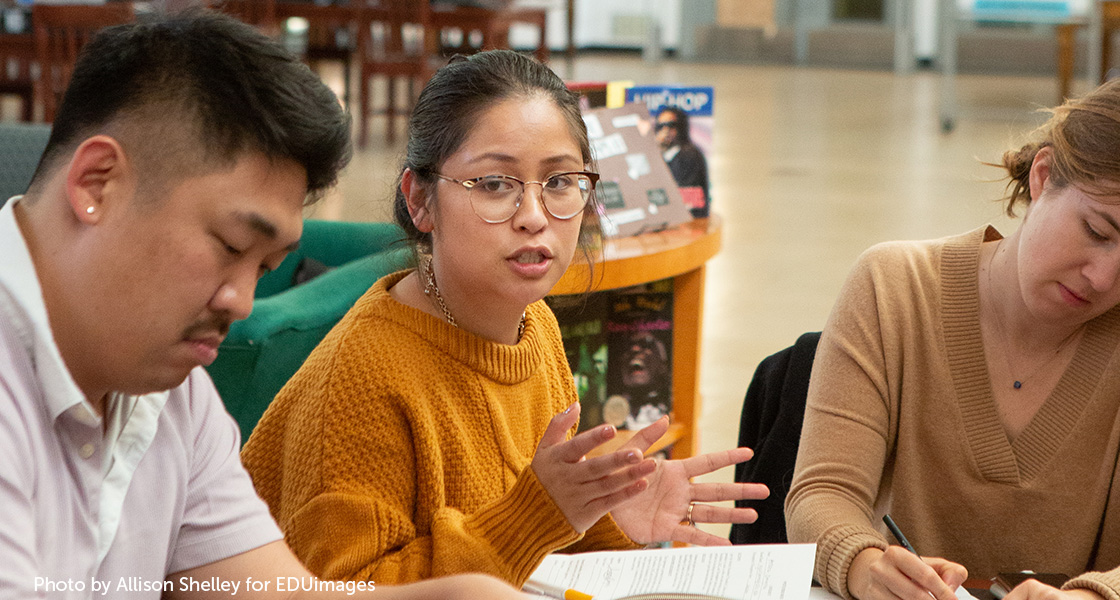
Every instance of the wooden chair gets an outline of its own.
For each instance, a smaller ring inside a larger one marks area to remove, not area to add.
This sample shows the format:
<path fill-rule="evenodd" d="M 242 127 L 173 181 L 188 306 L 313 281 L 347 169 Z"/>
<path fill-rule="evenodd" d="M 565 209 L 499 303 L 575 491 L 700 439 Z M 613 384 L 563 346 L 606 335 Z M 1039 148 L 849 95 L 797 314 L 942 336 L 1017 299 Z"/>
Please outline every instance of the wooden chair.
<path fill-rule="evenodd" d="M 0 33 L 0 96 L 10 95 L 19 97 L 22 103 L 21 120 L 30 123 L 34 118 L 34 83 L 31 70 L 35 57 L 34 35 L 30 34 L 10 34 Z"/>
<path fill-rule="evenodd" d="M 209 7 L 234 17 L 241 21 L 258 27 L 269 35 L 274 36 L 278 34 L 279 30 L 276 12 L 276 0 L 210 0 L 205 4 Z"/>
<path fill-rule="evenodd" d="M 307 45 L 303 52 L 303 59 L 315 70 L 321 61 L 338 61 L 342 66 L 344 86 L 344 101 L 349 106 L 351 95 L 351 76 L 352 58 L 356 51 L 357 22 L 354 10 L 351 6 L 336 4 L 318 4 L 308 0 L 298 0 L 288 1 L 280 0 L 275 2 L 275 16 L 280 24 L 291 18 L 302 18 L 308 22 Z"/>
<path fill-rule="evenodd" d="M 407 0 L 381 0 L 375 4 L 356 0 L 354 8 L 358 29 L 359 85 L 359 148 L 367 146 L 369 116 L 373 109 L 371 85 L 375 79 L 384 79 L 386 86 L 386 103 L 384 112 L 387 120 L 387 139 L 391 142 L 395 140 L 397 114 L 407 116 L 418 92 L 417 84 L 422 86 L 439 66 L 438 59 L 429 50 L 431 39 L 430 13 L 427 1 Z M 408 105 L 398 113 L 398 81 L 406 84 Z"/>
<path fill-rule="evenodd" d="M 546 24 L 547 10 L 539 8 L 520 8 L 512 6 L 496 9 L 479 7 L 441 4 L 433 2 L 431 13 L 432 28 L 438 33 L 441 44 L 441 52 L 446 55 L 457 53 L 467 54 L 486 49 L 509 48 L 509 30 L 514 23 L 530 23 L 539 29 L 539 43 L 533 54 L 542 62 L 547 62 L 550 54 L 546 39 Z M 461 42 L 457 44 L 451 41 L 450 32 L 459 32 Z M 471 33 L 478 33 L 480 39 L 477 45 L 471 43 Z"/>
<path fill-rule="evenodd" d="M 1100 74 L 1102 83 L 1108 79 L 1108 73 L 1112 65 L 1112 40 L 1114 35 L 1120 28 L 1120 1 L 1110 0 L 1101 1 L 1102 26 L 1102 43 L 1101 66 Z"/>
<path fill-rule="evenodd" d="M 54 5 L 34 4 L 32 10 L 32 23 L 35 40 L 36 60 L 40 67 L 37 94 L 43 107 L 43 120 L 52 123 L 60 100 L 68 84 L 75 63 L 82 48 L 98 30 L 108 26 L 131 22 L 135 19 L 131 2 L 121 2 L 101 5 Z"/>

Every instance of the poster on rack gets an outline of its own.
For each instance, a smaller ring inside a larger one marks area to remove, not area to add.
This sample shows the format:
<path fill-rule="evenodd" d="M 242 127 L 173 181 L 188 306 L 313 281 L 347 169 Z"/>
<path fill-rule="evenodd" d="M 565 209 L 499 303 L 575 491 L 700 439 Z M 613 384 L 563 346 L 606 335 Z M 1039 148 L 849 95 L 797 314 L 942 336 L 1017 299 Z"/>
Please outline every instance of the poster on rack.
<path fill-rule="evenodd" d="M 665 85 L 633 87 L 626 90 L 626 102 L 644 104 L 657 122 L 656 138 L 663 156 L 681 190 L 683 199 L 694 217 L 708 217 L 712 199 L 710 194 L 708 160 L 712 156 L 714 122 L 713 118 L 714 88 L 709 86 L 696 86 L 688 87 Z M 683 132 L 661 129 L 683 118 L 673 114 L 660 115 L 667 106 L 679 110 L 687 124 L 687 129 Z"/>
<path fill-rule="evenodd" d="M 666 279 L 614 292 L 610 298 L 606 326 L 608 347 L 606 385 L 606 400 L 602 412 L 603 421 L 621 429 L 638 430 L 656 421 L 672 409 L 673 291 L 673 279 Z"/>
<path fill-rule="evenodd" d="M 690 221 L 692 217 L 654 139 L 654 125 L 648 112 L 642 105 L 628 104 L 621 107 L 589 110 L 583 116 L 601 177 L 596 193 L 604 209 L 602 222 L 604 235 L 610 237 L 625 237 L 669 228 Z"/>
<path fill-rule="evenodd" d="M 606 401 L 606 382 L 608 343 L 606 328 L 608 299 L 609 292 L 596 292 L 583 295 L 548 296 L 545 300 L 554 313 L 558 322 L 565 352 L 574 380 L 576 391 L 581 407 L 578 431 L 582 432 L 603 423 L 602 411 Z"/>

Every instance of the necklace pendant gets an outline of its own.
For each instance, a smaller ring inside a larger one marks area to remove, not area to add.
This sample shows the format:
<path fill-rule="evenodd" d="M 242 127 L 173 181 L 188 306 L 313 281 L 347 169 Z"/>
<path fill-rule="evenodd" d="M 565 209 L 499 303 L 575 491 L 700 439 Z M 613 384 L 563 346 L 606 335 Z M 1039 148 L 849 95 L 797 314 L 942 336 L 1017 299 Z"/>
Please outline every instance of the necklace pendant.
<path fill-rule="evenodd" d="M 1022 386 L 1022 382 L 1018 380 L 1015 380 L 1013 384 L 1014 389 L 1019 390 Z"/>

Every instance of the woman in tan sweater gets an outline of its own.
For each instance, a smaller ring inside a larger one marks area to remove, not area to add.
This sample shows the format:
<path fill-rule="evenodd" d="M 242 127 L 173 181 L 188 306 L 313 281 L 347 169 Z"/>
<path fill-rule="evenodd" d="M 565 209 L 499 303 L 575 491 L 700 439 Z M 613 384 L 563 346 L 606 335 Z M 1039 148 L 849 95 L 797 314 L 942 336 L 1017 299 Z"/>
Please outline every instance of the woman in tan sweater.
<path fill-rule="evenodd" d="M 571 438 L 580 412 L 554 316 L 542 301 L 566 269 L 581 241 L 587 243 L 597 224 L 590 146 L 576 98 L 548 68 L 511 51 L 493 51 L 454 61 L 436 74 L 419 97 L 410 125 L 410 139 L 396 199 L 396 218 L 419 250 L 419 269 L 390 275 L 375 284 L 318 347 L 269 408 L 244 449 L 243 460 L 297 555 L 320 577 L 397 583 L 469 571 L 493 574 L 519 586 L 549 552 L 635 547 L 648 542 L 675 540 L 705 544 L 728 542 L 688 526 L 693 522 L 752 522 L 755 512 L 697 503 L 766 496 L 763 486 L 690 484 L 690 477 L 749 459 L 750 451 L 742 448 L 677 462 L 644 459 L 641 453 L 667 429 L 667 419 L 651 425 L 620 451 L 587 460 L 584 455 L 616 434 L 605 425 Z"/>
<path fill-rule="evenodd" d="M 1074 575 L 1061 591 L 1033 582 L 1018 587 L 1010 598 L 1120 599 L 1120 486 L 1115 485 L 1120 451 L 1120 141 L 1120 80 L 1054 110 L 1052 119 L 1037 132 L 1038 140 L 1003 156 L 1010 179 L 1009 215 L 1018 204 L 1025 206 L 1021 227 L 1005 238 L 991 226 L 939 241 L 883 243 L 865 253 L 848 279 L 821 338 L 814 365 L 794 482 L 785 504 L 790 541 L 818 543 L 816 577 L 832 592 L 865 600 L 951 598 L 969 571 L 980 578 L 1023 569 Z M 924 559 L 892 545 L 880 518 L 889 511 Z"/>

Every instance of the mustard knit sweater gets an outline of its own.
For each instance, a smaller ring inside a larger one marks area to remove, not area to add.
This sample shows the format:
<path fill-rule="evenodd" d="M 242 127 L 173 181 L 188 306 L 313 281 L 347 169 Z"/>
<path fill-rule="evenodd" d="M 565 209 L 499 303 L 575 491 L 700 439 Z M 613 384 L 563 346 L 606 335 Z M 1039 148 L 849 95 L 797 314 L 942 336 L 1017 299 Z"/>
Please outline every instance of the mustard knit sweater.
<path fill-rule="evenodd" d="M 408 273 L 402 271 L 379 280 L 324 339 L 268 408 L 243 450 L 241 457 L 295 553 L 314 574 L 325 579 L 356 579 L 391 585 L 461 572 L 484 572 L 520 586 L 547 553 L 566 547 L 571 551 L 635 547 L 607 516 L 581 536 L 573 530 L 528 466 L 550 419 L 577 399 L 554 316 L 542 301 L 528 307 L 523 338 L 515 347 L 492 343 L 394 300 L 387 291 Z"/>
<path fill-rule="evenodd" d="M 821 338 L 812 373 L 796 469 L 785 507 L 790 542 L 817 542 L 816 578 L 829 590 L 847 596 L 848 570 L 856 554 L 868 547 L 885 547 L 890 539 L 880 517 L 889 511 L 921 555 L 941 556 L 964 565 L 976 578 L 1025 569 L 1081 575 L 1066 585 L 1090 588 L 1113 600 L 1120 596 L 1120 481 L 1116 481 L 1120 448 L 1120 308 L 1091 321 L 1062 379 L 1026 428 L 1011 442 L 1005 434 L 994 402 L 980 330 L 978 278 L 980 244 L 1000 236 L 990 227 L 944 240 L 882 244 L 864 254 L 848 279 Z"/>

